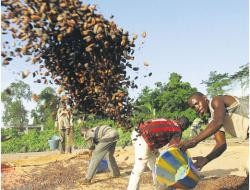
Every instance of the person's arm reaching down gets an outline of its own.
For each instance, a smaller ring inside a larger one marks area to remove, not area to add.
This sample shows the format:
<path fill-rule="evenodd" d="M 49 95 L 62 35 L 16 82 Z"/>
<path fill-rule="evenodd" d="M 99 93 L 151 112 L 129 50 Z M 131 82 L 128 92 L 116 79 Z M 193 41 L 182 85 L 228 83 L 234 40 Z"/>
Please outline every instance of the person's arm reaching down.
<path fill-rule="evenodd" d="M 183 151 L 184 149 L 184 151 L 189 148 L 195 147 L 198 143 L 202 141 L 215 133 L 220 129 L 223 123 L 225 117 L 226 111 L 223 99 L 223 98 L 218 96 L 214 98 L 212 102 L 212 105 L 214 109 L 214 117 L 212 121 L 207 125 L 207 127 L 196 136 L 189 140 L 182 142 L 180 146 Z"/>
<path fill-rule="evenodd" d="M 214 159 L 218 157 L 226 150 L 227 146 L 225 137 L 225 133 L 221 131 L 219 131 L 215 133 L 215 138 L 216 144 L 212 151 L 205 157 L 201 156 L 195 157 L 192 158 L 197 161 L 193 164 L 199 169 L 203 169 L 201 168 L 206 165 L 209 162 Z"/>

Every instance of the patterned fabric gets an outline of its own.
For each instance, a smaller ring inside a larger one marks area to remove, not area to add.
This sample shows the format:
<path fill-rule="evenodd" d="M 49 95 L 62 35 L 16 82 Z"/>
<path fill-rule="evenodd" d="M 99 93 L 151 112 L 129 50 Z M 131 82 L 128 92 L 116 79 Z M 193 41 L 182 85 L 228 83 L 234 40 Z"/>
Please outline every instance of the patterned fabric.
<path fill-rule="evenodd" d="M 172 120 L 160 119 L 156 119 L 154 120 L 150 120 L 140 124 L 138 127 L 138 132 L 140 133 L 147 143 L 150 149 L 157 149 L 162 147 L 169 143 L 171 139 L 175 136 L 181 136 L 181 128 L 176 121 Z"/>

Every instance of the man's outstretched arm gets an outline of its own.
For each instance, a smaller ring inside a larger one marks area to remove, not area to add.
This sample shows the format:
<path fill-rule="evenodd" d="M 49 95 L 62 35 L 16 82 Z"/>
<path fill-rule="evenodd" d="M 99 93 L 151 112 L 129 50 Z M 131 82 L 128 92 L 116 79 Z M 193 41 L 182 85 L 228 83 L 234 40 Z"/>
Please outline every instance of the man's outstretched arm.
<path fill-rule="evenodd" d="M 180 144 L 181 149 L 185 151 L 186 149 L 194 147 L 200 142 L 212 135 L 216 133 L 221 127 L 223 123 L 226 114 L 226 110 L 223 99 L 223 98 L 218 96 L 214 98 L 212 102 L 212 106 L 214 109 L 214 117 L 212 121 L 207 125 L 207 127 L 196 136 L 189 140 L 185 141 Z"/>
<path fill-rule="evenodd" d="M 201 168 L 206 165 L 209 162 L 214 159 L 218 157 L 226 150 L 227 146 L 225 137 L 225 133 L 221 131 L 217 131 L 219 132 L 216 132 L 215 137 L 216 144 L 212 151 L 205 157 L 200 156 L 196 157 L 193 157 L 194 161 L 195 160 L 197 161 L 193 164 L 199 169 L 203 169 Z"/>

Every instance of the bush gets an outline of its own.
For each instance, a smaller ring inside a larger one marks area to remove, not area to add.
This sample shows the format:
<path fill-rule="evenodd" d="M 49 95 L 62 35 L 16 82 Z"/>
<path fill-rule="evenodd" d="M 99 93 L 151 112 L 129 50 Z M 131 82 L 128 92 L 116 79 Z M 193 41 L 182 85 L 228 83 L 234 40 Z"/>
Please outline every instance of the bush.
<path fill-rule="evenodd" d="M 20 134 L 17 129 L 7 129 L 1 130 L 2 134 L 6 136 L 10 135 L 12 138 L 6 141 L 2 142 L 2 153 L 19 152 L 34 152 L 45 151 L 49 150 L 48 140 L 54 135 L 59 135 L 52 127 L 52 121 L 47 121 L 48 127 L 45 131 L 38 132 L 30 130 L 28 134 Z M 116 123 L 110 119 L 90 118 L 86 121 L 77 123 L 76 121 L 74 124 L 74 147 L 77 149 L 86 147 L 86 143 L 84 139 L 80 134 L 80 128 L 83 126 L 90 128 L 102 125 L 108 125 L 117 129 L 119 134 L 119 139 L 116 146 L 125 146 L 131 144 L 131 132 L 123 130 L 122 128 L 118 128 Z M 189 128 L 183 132 L 182 140 L 186 140 L 190 138 L 190 128 Z M 134 126 L 138 124 L 134 122 Z M 201 127 L 204 129 L 205 125 Z"/>
<path fill-rule="evenodd" d="M 131 145 L 131 132 L 127 131 L 123 131 L 120 127 L 118 130 L 119 135 L 119 139 L 117 143 L 118 146 L 122 146 L 123 147 L 129 145 Z"/>
<path fill-rule="evenodd" d="M 33 130 L 28 133 L 29 134 L 24 134 L 17 136 L 13 137 L 9 140 L 4 142 L 2 142 L 1 148 L 1 152 L 4 153 L 8 153 L 13 152 L 17 153 L 18 152 L 36 152 L 49 150 L 48 139 L 50 139 L 55 133 L 55 131 L 53 130 L 47 130 L 39 132 Z"/>
<path fill-rule="evenodd" d="M 74 147 L 77 149 L 86 147 L 86 143 L 84 139 L 81 135 L 80 133 L 80 129 L 83 125 L 84 127 L 84 122 L 80 122 L 82 123 L 78 123 L 74 125 L 73 133 L 74 139 Z"/>
<path fill-rule="evenodd" d="M 45 126 L 43 127 L 47 130 L 53 130 L 55 123 L 55 118 L 54 120 L 51 114 L 46 118 L 46 120 L 43 125 Z"/>
<path fill-rule="evenodd" d="M 21 131 L 16 128 L 9 128 L 7 129 L 1 129 L 1 134 L 2 138 L 4 136 L 11 136 L 12 138 L 15 137 L 19 136 L 18 130 L 19 131 Z"/>

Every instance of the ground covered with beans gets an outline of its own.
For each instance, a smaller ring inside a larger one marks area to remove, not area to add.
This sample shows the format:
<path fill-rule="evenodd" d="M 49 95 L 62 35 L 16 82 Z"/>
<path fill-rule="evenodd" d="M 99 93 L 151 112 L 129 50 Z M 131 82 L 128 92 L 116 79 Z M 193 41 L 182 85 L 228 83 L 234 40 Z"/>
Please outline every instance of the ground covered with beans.
<path fill-rule="evenodd" d="M 2 166 L 1 170 L 2 174 L 1 179 L 1 188 L 7 190 L 48 189 L 69 189 L 78 190 L 82 189 L 97 190 L 105 188 L 106 190 L 113 189 L 121 190 L 126 189 L 131 171 L 133 166 L 133 162 L 134 156 L 133 151 L 133 147 L 126 147 L 125 149 L 117 148 L 115 155 L 121 172 L 121 176 L 117 178 L 112 178 L 109 172 L 97 173 L 90 185 L 84 185 L 83 181 L 88 165 L 89 158 L 88 158 L 87 154 L 79 154 L 75 151 L 72 155 L 61 155 L 57 152 L 53 152 L 37 153 L 30 153 L 19 155 L 20 154 L 2 155 Z M 239 161 L 235 159 L 231 161 L 229 160 L 231 164 L 227 164 L 227 156 L 232 154 L 234 152 L 239 156 L 238 151 L 242 152 L 242 156 L 244 156 L 243 148 L 248 149 L 248 144 L 241 145 L 239 144 L 233 144 L 223 156 L 208 167 L 201 173 L 204 175 L 202 179 L 194 189 L 197 190 L 244 190 L 249 188 L 249 180 L 244 174 L 244 170 L 240 171 Z M 146 170 L 143 174 L 141 180 L 141 190 L 152 190 L 152 182 L 150 170 Z M 228 169 L 220 169 L 217 163 L 217 170 L 213 169 L 213 164 L 216 166 L 216 162 L 220 162 L 221 158 L 224 162 Z M 208 143 L 196 148 L 196 151 L 200 152 L 205 148 L 212 146 Z M 196 154 L 196 152 L 191 152 L 192 154 Z M 238 168 L 236 172 L 235 167 Z"/>

